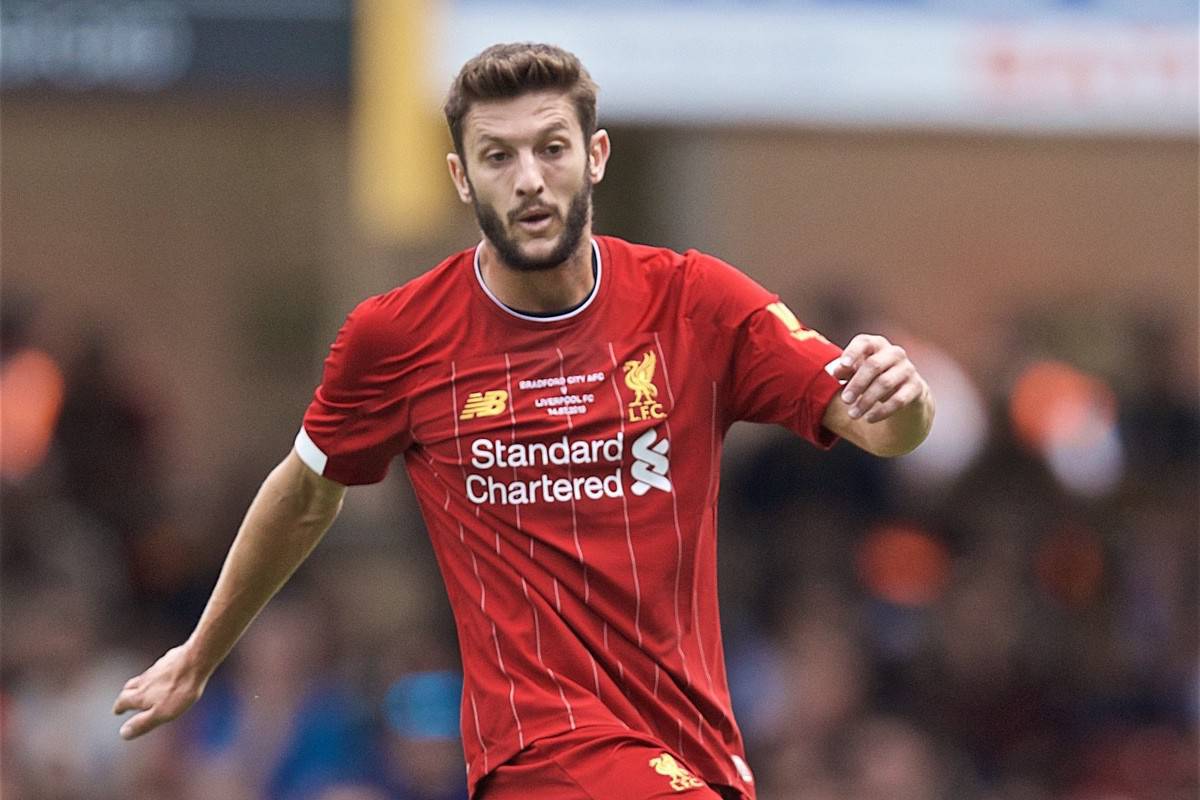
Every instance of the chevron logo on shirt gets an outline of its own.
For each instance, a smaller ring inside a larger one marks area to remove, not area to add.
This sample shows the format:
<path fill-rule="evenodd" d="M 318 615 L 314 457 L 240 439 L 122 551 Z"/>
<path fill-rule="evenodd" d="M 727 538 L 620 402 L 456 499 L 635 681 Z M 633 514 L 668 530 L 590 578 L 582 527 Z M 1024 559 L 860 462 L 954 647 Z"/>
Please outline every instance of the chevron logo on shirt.
<path fill-rule="evenodd" d="M 470 393 L 460 415 L 460 420 L 468 420 L 480 417 L 486 417 L 498 415 L 504 412 L 507 407 L 508 394 L 504 389 L 484 392 L 474 392 Z"/>
<path fill-rule="evenodd" d="M 631 466 L 631 474 L 634 479 L 632 490 L 636 496 L 643 496 L 652 488 L 670 493 L 672 489 L 671 482 L 667 475 L 669 468 L 668 454 L 670 443 L 666 437 L 658 439 L 657 429 L 650 429 L 643 434 L 632 444 L 632 453 L 635 459 Z"/>

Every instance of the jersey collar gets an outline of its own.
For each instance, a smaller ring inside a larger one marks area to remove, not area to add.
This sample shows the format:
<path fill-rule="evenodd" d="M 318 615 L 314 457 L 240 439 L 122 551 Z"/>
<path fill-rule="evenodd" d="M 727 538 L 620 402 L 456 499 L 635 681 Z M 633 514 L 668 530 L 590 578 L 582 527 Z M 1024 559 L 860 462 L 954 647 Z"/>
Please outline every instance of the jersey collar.
<path fill-rule="evenodd" d="M 547 316 L 527 314 L 509 307 L 500 300 L 487 285 L 483 278 L 480 263 L 480 253 L 483 241 L 475 249 L 473 258 L 475 277 L 485 295 L 498 307 L 509 315 L 521 320 L 537 323 L 557 322 L 573 318 L 586 310 L 598 296 L 603 275 L 603 262 L 598 244 L 593 237 L 591 244 L 596 267 L 595 280 L 591 291 L 584 301 L 567 311 L 560 314 Z"/>

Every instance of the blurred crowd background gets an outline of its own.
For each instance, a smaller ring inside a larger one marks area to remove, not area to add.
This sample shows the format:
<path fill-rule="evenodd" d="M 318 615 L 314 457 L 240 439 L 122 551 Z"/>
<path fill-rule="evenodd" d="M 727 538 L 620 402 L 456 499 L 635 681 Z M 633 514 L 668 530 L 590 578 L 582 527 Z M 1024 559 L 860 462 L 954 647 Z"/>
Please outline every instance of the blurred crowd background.
<path fill-rule="evenodd" d="M 727 441 L 721 511 L 720 588 L 731 688 L 762 800 L 1183 800 L 1199 796 L 1200 368 L 1196 5 L 1098 0 L 703 3 L 564 3 L 555 15 L 530 2 L 97 2 L 6 2 L 0 13 L 0 223 L 3 235 L 0 365 L 0 795 L 7 800 L 446 800 L 466 797 L 458 730 L 459 656 L 444 592 L 404 472 L 349 494 L 345 511 L 314 555 L 250 629 L 189 715 L 137 742 L 123 743 L 110 707 L 122 684 L 191 632 L 246 507 L 267 471 L 287 453 L 339 322 L 357 300 L 407 280 L 478 237 L 444 177 L 438 99 L 458 64 L 493 40 L 548 39 L 577 50 L 601 85 L 600 118 L 615 140 L 608 178 L 596 190 L 598 232 L 721 255 L 776 291 L 805 322 L 840 343 L 867 329 L 905 344 L 938 396 L 938 424 L 916 454 L 882 462 L 843 444 L 824 454 L 775 429 L 736 425 Z"/>

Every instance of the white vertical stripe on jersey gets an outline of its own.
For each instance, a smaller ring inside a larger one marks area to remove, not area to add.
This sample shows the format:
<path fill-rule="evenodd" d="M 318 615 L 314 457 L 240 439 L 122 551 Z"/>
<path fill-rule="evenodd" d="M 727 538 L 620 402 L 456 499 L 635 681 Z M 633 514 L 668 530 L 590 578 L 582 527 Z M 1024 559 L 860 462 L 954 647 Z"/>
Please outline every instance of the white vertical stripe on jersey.
<path fill-rule="evenodd" d="M 709 476 L 706 493 L 711 493 L 716 459 L 715 447 L 716 443 L 716 415 L 717 389 L 716 382 L 712 382 L 712 404 L 710 441 Z M 707 678 L 710 691 L 714 690 L 712 675 L 708 667 L 706 654 L 701 640 L 699 614 L 699 596 L 696 582 L 693 582 L 693 626 L 697 633 L 702 665 Z M 716 547 L 715 540 L 712 547 Z M 699 540 L 696 547 L 700 546 Z"/>
<path fill-rule="evenodd" d="M 511 432 L 510 439 L 510 444 L 515 444 L 515 402 L 512 390 L 511 373 L 511 364 L 509 353 L 505 352 L 506 376 L 506 386 L 509 400 L 508 404 L 509 408 Z M 522 530 L 521 523 L 521 511 L 520 504 L 514 504 L 516 519 L 516 526 L 517 530 Z M 516 466 L 512 466 L 514 481 L 518 480 L 517 470 Z M 533 544 L 532 537 L 530 537 L 530 557 L 533 558 Z"/>
<path fill-rule="evenodd" d="M 435 462 L 432 457 L 426 454 L 425 459 L 434 478 L 446 488 L 446 499 L 442 509 L 448 513 L 451 502 L 452 495 L 450 486 L 446 480 L 442 477 L 436 468 Z M 462 524 L 459 522 L 460 541 L 465 541 Z"/>
<path fill-rule="evenodd" d="M 480 587 L 480 603 L 481 611 L 486 617 L 486 595 L 483 583 L 480 576 L 477 559 L 473 551 L 470 551 L 471 559 L 475 576 Z M 460 523 L 460 537 L 462 534 L 462 528 Z"/>
<path fill-rule="evenodd" d="M 470 697 L 474 720 L 478 741 L 483 753 L 484 765 L 484 770 L 485 774 L 489 772 L 487 748 L 483 741 L 476 702 L 474 693 L 470 692 Z"/>
<path fill-rule="evenodd" d="M 526 578 L 522 577 L 521 581 L 524 594 L 533 614 L 535 629 L 536 652 L 539 663 L 547 673 L 557 689 L 566 710 L 571 730 L 576 730 L 576 725 L 572 708 L 555 673 L 545 663 L 543 658 L 540 635 L 540 621 L 536 606 L 529 595 Z"/>
<path fill-rule="evenodd" d="M 682 628 L 679 611 L 679 586 L 682 567 L 683 553 L 682 536 L 678 518 L 677 494 L 672 481 L 671 496 L 675 531 L 677 539 L 677 565 L 674 592 L 674 610 L 676 625 L 676 633 L 677 651 L 680 656 L 685 678 L 685 689 L 690 688 L 691 682 L 690 673 L 687 663 L 687 659 L 682 646 Z M 665 357 L 658 334 L 655 331 L 654 336 L 659 357 L 659 361 L 662 365 L 664 378 L 673 411 L 675 407 L 675 399 L 671 385 Z M 672 439 L 669 416 L 664 421 L 668 439 Z"/>
<path fill-rule="evenodd" d="M 460 539 L 470 554 L 476 578 L 479 583 L 481 596 L 481 612 L 491 625 L 498 663 L 502 673 L 510 684 L 510 704 L 517 727 L 520 746 L 524 749 L 524 741 L 522 725 L 515 704 L 515 684 L 506 669 L 501 655 L 495 623 L 487 616 L 485 606 L 485 590 L 474 551 L 466 544 L 463 527 L 460 521 Z M 457 377 L 456 362 L 451 361 L 452 418 L 454 423 L 455 441 L 460 469 L 465 486 L 466 480 L 465 464 L 462 455 L 460 431 L 458 421 L 459 409 L 458 411 L 456 381 Z M 476 503 L 475 508 L 477 519 L 480 515 L 480 507 Z"/>
<path fill-rule="evenodd" d="M 638 574 L 636 558 L 632 542 L 631 529 L 628 507 L 628 500 L 623 490 L 621 494 L 627 544 L 630 560 L 635 592 L 635 630 L 639 649 L 643 644 L 643 637 L 640 627 L 640 607 L 641 603 L 640 582 Z M 623 442 L 625 439 L 624 414 L 620 394 L 616 382 L 616 373 L 619 369 L 612 342 L 608 342 L 608 348 L 613 367 L 610 377 L 610 383 L 613 389 Z"/>
<path fill-rule="evenodd" d="M 493 620 L 491 625 L 496 653 L 498 662 L 502 672 L 508 680 L 510 684 L 510 692 L 509 696 L 510 704 L 517 726 L 518 737 L 520 748 L 524 749 L 525 745 L 523 733 L 523 728 L 518 714 L 515 702 L 515 684 L 505 667 L 499 645 L 496 625 Z"/>
<path fill-rule="evenodd" d="M 605 652 L 611 655 L 609 643 L 609 634 L 608 636 L 609 626 L 606 620 L 602 620 L 602 634 L 603 644 Z M 618 675 L 623 684 L 624 678 L 624 671 L 622 663 L 618 657 L 616 661 L 618 669 Z M 593 658 L 593 669 L 595 672 L 595 664 Z M 627 687 L 622 687 L 625 692 L 627 693 Z M 598 683 L 597 684 L 597 693 L 599 692 Z"/>
<path fill-rule="evenodd" d="M 576 501 L 573 494 L 571 500 L 572 529 L 574 541 L 582 571 L 584 587 L 584 604 L 589 604 L 590 596 L 590 588 L 588 576 L 588 568 L 583 553 L 578 533 Z M 564 387 L 565 383 L 564 362 L 562 351 L 556 348 L 560 361 L 560 375 L 564 377 Z M 573 426 L 572 415 L 566 414 L 568 430 L 573 433 Z M 567 462 L 568 479 L 573 482 L 573 472 L 571 467 L 570 458 Z"/>
<path fill-rule="evenodd" d="M 464 481 L 465 486 L 465 466 L 462 454 L 459 424 L 459 410 L 457 402 L 456 383 L 456 362 L 451 361 L 451 380 L 452 402 L 451 412 L 454 429 L 455 441 L 460 469 L 463 473 Z"/>

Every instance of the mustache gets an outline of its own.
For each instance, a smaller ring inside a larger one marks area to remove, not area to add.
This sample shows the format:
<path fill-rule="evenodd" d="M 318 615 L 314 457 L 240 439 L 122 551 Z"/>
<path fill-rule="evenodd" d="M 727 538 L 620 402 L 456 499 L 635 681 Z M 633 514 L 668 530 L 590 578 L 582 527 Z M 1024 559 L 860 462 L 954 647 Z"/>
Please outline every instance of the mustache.
<path fill-rule="evenodd" d="M 558 209 L 553 206 L 547 205 L 538 201 L 534 201 L 525 203 L 507 214 L 509 223 L 515 223 L 522 217 L 531 213 L 545 213 L 555 217 L 559 215 Z"/>

